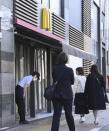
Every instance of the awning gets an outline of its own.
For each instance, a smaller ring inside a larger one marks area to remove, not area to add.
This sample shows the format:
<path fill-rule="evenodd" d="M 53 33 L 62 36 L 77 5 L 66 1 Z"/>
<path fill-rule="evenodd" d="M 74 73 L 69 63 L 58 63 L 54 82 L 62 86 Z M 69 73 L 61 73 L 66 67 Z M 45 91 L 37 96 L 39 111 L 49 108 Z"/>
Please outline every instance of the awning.
<path fill-rule="evenodd" d="M 38 28 L 39 27 L 36 27 L 24 21 L 17 18 L 15 18 L 15 24 L 16 24 L 31 30 L 35 32 L 45 36 L 49 38 L 51 38 L 60 42 L 62 46 L 63 52 L 64 50 L 67 54 L 71 55 L 84 59 L 91 61 L 97 62 L 96 61 L 96 56 L 95 56 L 84 51 L 76 48 L 72 46 L 67 44 L 67 41 L 55 35 L 54 35 L 51 33 Z"/>
<path fill-rule="evenodd" d="M 24 21 L 18 18 L 15 18 L 15 24 L 18 25 L 19 25 L 26 28 L 31 30 L 35 32 L 45 36 L 53 39 L 64 43 L 67 43 L 67 41 L 53 34 L 52 33 L 39 28 Z"/>
<path fill-rule="evenodd" d="M 62 43 L 62 47 L 63 51 L 67 53 L 68 55 L 72 55 L 76 57 L 77 57 L 91 61 L 96 62 L 96 56 L 88 53 L 82 50 L 76 48 L 70 45 Z"/>

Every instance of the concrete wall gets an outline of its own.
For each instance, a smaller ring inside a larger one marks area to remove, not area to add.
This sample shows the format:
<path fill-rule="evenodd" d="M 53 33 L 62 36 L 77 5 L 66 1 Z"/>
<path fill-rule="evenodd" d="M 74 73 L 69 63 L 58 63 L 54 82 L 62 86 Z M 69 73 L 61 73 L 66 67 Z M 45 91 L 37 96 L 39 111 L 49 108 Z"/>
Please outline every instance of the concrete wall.
<path fill-rule="evenodd" d="M 79 67 L 83 67 L 83 63 L 82 59 L 71 55 L 68 56 L 69 60 L 67 65 L 73 69 L 74 73 L 75 76 L 76 74 L 76 68 Z"/>
<path fill-rule="evenodd" d="M 15 79 L 14 74 L 15 70 L 14 55 L 14 41 L 13 24 L 13 13 L 12 15 L 13 9 L 13 0 L 1 0 L 0 3 L 0 12 L 2 13 L 1 24 L 1 31 L 2 35 L 0 47 L 0 82 L 0 127 L 3 127 L 11 125 L 15 123 L 15 103 L 14 97 L 15 87 Z"/>

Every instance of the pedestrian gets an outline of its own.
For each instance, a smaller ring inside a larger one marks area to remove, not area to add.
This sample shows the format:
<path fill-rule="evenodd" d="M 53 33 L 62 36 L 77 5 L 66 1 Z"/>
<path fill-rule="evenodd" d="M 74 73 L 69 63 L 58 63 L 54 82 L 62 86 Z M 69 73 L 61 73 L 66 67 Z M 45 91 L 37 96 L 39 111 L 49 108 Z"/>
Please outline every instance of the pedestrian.
<path fill-rule="evenodd" d="M 84 75 L 84 71 L 82 67 L 78 67 L 77 69 L 76 67 L 76 71 L 77 77 L 76 75 L 74 83 L 75 95 L 74 103 L 75 107 L 75 114 L 80 114 L 80 118 L 79 122 L 81 123 L 85 122 L 85 114 L 88 114 L 89 113 L 87 104 L 87 100 L 84 94 L 85 85 L 86 81 L 86 77 Z"/>
<path fill-rule="evenodd" d="M 71 86 L 71 84 L 74 84 L 74 75 L 73 70 L 65 65 L 68 61 L 68 55 L 67 57 L 66 53 L 62 52 L 58 55 L 57 60 L 57 65 L 54 67 L 52 77 L 53 75 L 53 83 L 58 82 L 54 92 L 54 97 L 52 101 L 53 103 L 54 112 L 53 117 L 51 131 L 59 131 L 59 127 L 60 119 L 62 110 L 62 106 L 63 107 L 65 111 L 65 115 L 68 126 L 70 131 L 75 131 L 75 127 L 74 120 L 72 113 L 72 106 L 73 98 L 73 94 Z"/>
<path fill-rule="evenodd" d="M 91 110 L 93 110 L 94 118 L 95 118 L 94 123 L 95 124 L 99 124 L 98 113 L 99 110 L 105 110 L 106 108 L 105 99 L 104 97 L 105 83 L 102 75 L 98 72 L 97 65 L 92 65 L 91 68 L 91 72 L 88 76 L 86 81 L 85 90 L 85 94 L 88 98 L 88 108 Z"/>
<path fill-rule="evenodd" d="M 15 92 L 15 100 L 18 107 L 18 111 L 20 118 L 20 119 L 19 123 L 22 124 L 27 124 L 30 123 L 26 120 L 25 119 L 25 104 L 24 99 L 27 86 L 28 88 L 29 86 L 32 81 L 37 81 L 35 80 L 39 79 L 40 75 L 38 72 L 33 72 L 32 75 L 26 76 L 19 81 L 16 87 Z"/>

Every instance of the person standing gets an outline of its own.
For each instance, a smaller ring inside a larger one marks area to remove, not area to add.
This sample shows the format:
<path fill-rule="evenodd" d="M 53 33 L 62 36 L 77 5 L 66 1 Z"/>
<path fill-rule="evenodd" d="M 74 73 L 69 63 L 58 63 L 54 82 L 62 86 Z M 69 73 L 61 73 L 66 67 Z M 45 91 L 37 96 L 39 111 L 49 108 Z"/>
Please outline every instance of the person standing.
<path fill-rule="evenodd" d="M 30 84 L 32 81 L 37 81 L 35 80 L 39 79 L 40 75 L 38 72 L 33 72 L 32 75 L 26 76 L 19 81 L 15 89 L 15 100 L 18 107 L 18 111 L 20 118 L 20 119 L 19 123 L 22 124 L 28 124 L 30 123 L 26 120 L 25 119 L 25 107 L 24 96 L 25 98 L 26 89 Z"/>
<path fill-rule="evenodd" d="M 93 110 L 94 118 L 95 118 L 94 123 L 95 124 L 99 124 L 98 113 L 99 110 L 105 110 L 106 108 L 105 99 L 104 97 L 105 83 L 102 75 L 99 73 L 96 65 L 92 65 L 91 68 L 91 72 L 88 76 L 86 81 L 85 90 L 85 94 L 88 98 L 88 108 L 91 110 Z"/>
<path fill-rule="evenodd" d="M 65 65 L 68 61 L 68 56 L 63 52 L 62 52 L 58 55 L 57 60 L 57 65 L 54 67 L 52 77 L 53 75 L 53 83 L 58 82 L 58 83 L 55 89 L 54 93 L 54 97 L 52 101 L 53 103 L 54 112 L 53 117 L 51 131 L 59 131 L 59 127 L 60 119 L 62 110 L 62 106 L 64 108 L 65 112 L 66 120 L 70 131 L 75 131 L 75 127 L 74 120 L 72 113 L 72 106 L 73 98 L 73 94 L 71 86 L 71 84 L 74 84 L 74 75 L 73 70 Z"/>
<path fill-rule="evenodd" d="M 86 80 L 86 77 L 84 76 L 84 72 L 82 67 L 78 67 L 77 69 L 76 67 L 76 71 L 77 77 L 76 75 L 74 83 L 75 95 L 74 103 L 75 107 L 75 114 L 80 114 L 80 118 L 79 122 L 81 123 L 85 122 L 85 115 L 83 114 L 87 114 L 90 112 L 88 110 L 86 96 L 85 98 L 84 92 Z"/>

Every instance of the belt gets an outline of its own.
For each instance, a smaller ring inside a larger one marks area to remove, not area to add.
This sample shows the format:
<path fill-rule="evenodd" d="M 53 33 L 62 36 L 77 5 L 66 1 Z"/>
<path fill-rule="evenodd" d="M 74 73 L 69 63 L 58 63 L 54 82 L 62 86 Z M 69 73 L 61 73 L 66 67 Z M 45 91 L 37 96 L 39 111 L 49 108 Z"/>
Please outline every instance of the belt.
<path fill-rule="evenodd" d="M 24 88 L 19 85 L 15 86 L 18 88 Z"/>

